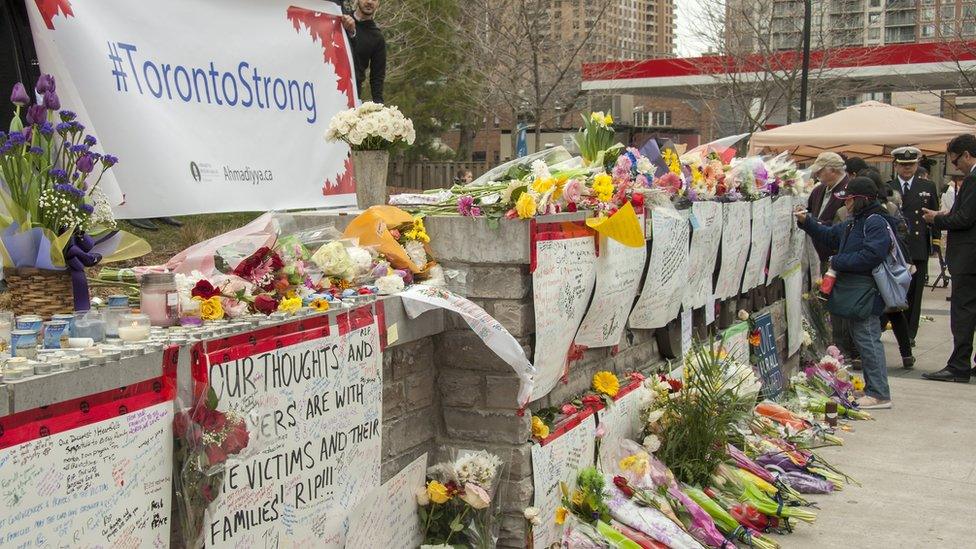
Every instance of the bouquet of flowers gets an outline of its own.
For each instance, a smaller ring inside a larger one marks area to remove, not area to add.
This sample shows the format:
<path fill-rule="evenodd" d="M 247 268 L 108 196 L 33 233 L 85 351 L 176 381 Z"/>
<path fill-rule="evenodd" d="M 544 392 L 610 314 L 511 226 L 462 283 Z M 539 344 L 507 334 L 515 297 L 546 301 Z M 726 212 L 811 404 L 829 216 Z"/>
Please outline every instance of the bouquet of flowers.
<path fill-rule="evenodd" d="M 11 95 L 16 110 L 7 133 L 0 132 L 0 227 L 0 250 L 5 268 L 31 267 L 51 271 L 70 269 L 76 310 L 88 310 L 90 306 L 84 268 L 103 262 L 134 258 L 149 252 L 149 248 L 145 241 L 115 230 L 116 225 L 109 201 L 99 187 L 101 177 L 119 161 L 117 157 L 95 151 L 96 137 L 87 134 L 73 112 L 61 109 L 54 76 L 43 74 L 33 89 L 36 100 L 34 105 L 22 82 L 16 84 Z"/>
<path fill-rule="evenodd" d="M 389 150 L 401 144 L 413 144 L 416 136 L 412 121 L 405 117 L 397 107 L 383 105 L 365 101 L 362 105 L 336 114 L 331 120 L 325 135 L 326 140 L 331 142 L 340 141 L 346 142 L 354 151 L 377 150 Z"/>
<path fill-rule="evenodd" d="M 178 501 L 182 508 L 183 525 L 186 540 L 192 542 L 200 536 L 207 506 L 219 496 L 225 472 L 225 463 L 228 457 L 239 454 L 246 448 L 249 442 L 249 434 L 245 420 L 236 414 L 217 410 L 218 399 L 212 387 L 205 398 L 191 409 L 178 412 L 174 419 L 174 447 L 177 471 Z"/>
<path fill-rule="evenodd" d="M 612 155 L 615 150 L 623 147 L 619 145 L 614 146 L 615 133 L 613 127 L 613 118 L 609 113 L 597 112 L 592 112 L 589 117 L 583 116 L 583 126 L 574 138 L 582 156 L 585 165 L 602 165 L 605 160 L 604 156 Z"/>
<path fill-rule="evenodd" d="M 440 463 L 429 468 L 426 488 L 417 494 L 420 522 L 424 531 L 424 544 L 429 545 L 461 545 L 483 549 L 493 548 L 497 540 L 496 506 L 502 461 L 496 456 L 484 451 L 466 454 L 452 462 Z"/>

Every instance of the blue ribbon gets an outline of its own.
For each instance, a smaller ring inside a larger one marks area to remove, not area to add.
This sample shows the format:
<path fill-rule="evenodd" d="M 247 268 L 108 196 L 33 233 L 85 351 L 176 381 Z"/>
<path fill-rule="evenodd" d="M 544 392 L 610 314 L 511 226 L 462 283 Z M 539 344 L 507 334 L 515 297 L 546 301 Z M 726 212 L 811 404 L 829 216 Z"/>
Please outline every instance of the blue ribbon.
<path fill-rule="evenodd" d="M 102 258 L 101 254 L 91 251 L 97 243 L 88 234 L 76 233 L 66 246 L 64 254 L 66 264 L 71 276 L 74 311 L 90 311 L 90 297 L 88 284 L 84 269 L 95 265 L 100 262 Z"/>

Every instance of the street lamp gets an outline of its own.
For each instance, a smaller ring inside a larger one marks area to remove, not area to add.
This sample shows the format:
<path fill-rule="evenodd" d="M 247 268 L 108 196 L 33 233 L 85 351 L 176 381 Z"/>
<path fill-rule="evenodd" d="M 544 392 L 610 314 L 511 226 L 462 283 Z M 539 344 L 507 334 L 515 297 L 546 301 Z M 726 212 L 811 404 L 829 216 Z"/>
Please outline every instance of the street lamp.
<path fill-rule="evenodd" d="M 802 46 L 803 54 L 801 74 L 800 103 L 800 121 L 806 121 L 807 117 L 807 105 L 808 85 L 810 58 L 811 25 L 812 11 L 812 0 L 804 0 L 804 14 L 803 27 Z"/>

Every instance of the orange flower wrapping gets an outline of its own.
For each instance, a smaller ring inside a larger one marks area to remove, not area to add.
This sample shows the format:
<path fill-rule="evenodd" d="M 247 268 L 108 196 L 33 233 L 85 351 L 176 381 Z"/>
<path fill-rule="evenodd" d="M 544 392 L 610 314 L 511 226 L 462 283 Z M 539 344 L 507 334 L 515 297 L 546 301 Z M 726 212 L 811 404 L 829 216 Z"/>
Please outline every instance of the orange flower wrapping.
<path fill-rule="evenodd" d="M 372 206 L 354 219 L 347 227 L 342 238 L 357 238 L 361 247 L 375 247 L 379 253 L 383 254 L 395 269 L 408 269 L 415 274 L 423 274 L 426 270 L 427 265 L 416 265 L 410 259 L 405 249 L 397 241 L 391 232 L 391 228 L 413 222 L 413 216 L 398 208 L 391 206 Z M 433 257 L 429 247 L 425 245 L 428 257 Z"/>

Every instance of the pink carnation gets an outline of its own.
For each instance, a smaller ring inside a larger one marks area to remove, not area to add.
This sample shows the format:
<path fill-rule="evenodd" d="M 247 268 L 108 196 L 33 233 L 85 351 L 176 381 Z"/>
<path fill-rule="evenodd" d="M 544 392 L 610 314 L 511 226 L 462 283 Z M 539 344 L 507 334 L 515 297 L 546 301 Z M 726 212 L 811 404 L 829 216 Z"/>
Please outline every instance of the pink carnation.
<path fill-rule="evenodd" d="M 568 203 L 576 203 L 580 201 L 582 192 L 582 183 L 577 179 L 572 179 L 567 181 L 563 190 L 563 196 Z"/>
<path fill-rule="evenodd" d="M 681 178 L 676 174 L 669 172 L 654 181 L 654 185 L 665 190 L 671 195 L 675 195 L 679 193 L 683 184 Z"/>

